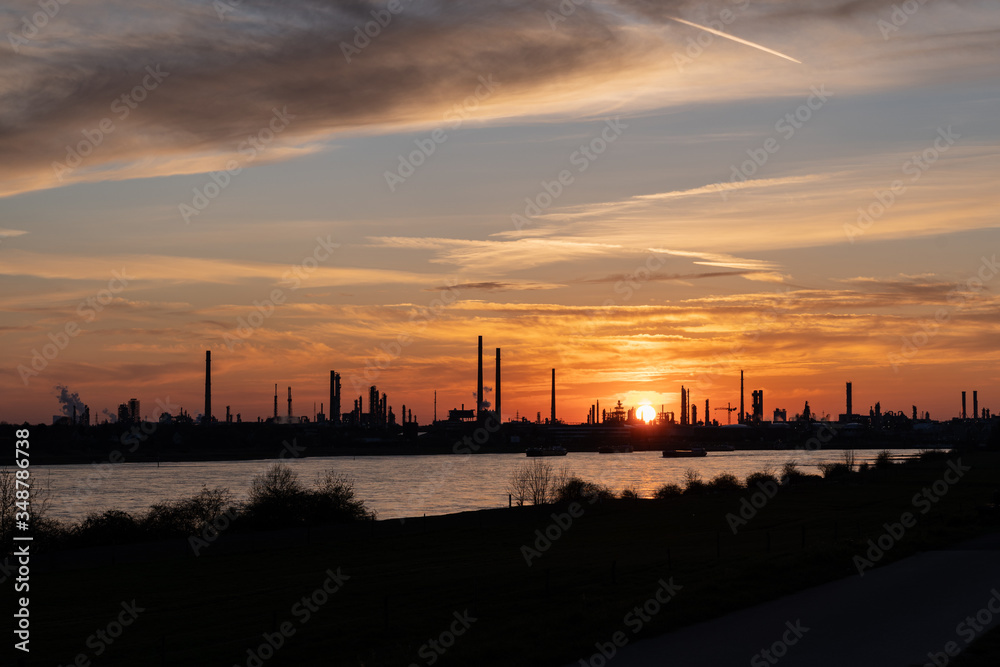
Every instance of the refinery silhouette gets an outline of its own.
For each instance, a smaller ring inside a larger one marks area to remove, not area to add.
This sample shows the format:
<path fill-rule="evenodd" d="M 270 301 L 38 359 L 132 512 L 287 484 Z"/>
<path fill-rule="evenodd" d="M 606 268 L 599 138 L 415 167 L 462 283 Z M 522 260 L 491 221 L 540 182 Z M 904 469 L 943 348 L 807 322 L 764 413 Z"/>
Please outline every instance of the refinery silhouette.
<path fill-rule="evenodd" d="M 763 389 L 751 389 L 749 411 L 745 401 L 746 376 L 739 371 L 739 405 L 712 406 L 709 398 L 704 398 L 703 411 L 692 397 L 692 387 L 680 386 L 680 413 L 650 406 L 626 407 L 619 401 L 608 410 L 596 399 L 581 422 L 573 423 L 557 415 L 556 368 L 552 368 L 549 413 L 502 418 L 501 348 L 495 348 L 495 377 L 493 389 L 484 386 L 483 338 L 479 335 L 475 406 L 458 405 L 439 420 L 435 390 L 433 419 L 423 424 L 404 403 L 397 413 L 386 394 L 373 384 L 365 394 L 344 398 L 340 372 L 329 370 L 329 397 L 308 415 L 295 412 L 292 386 L 285 387 L 285 407 L 279 411 L 279 384 L 274 384 L 272 414 L 245 420 L 227 404 L 224 414 L 216 415 L 213 406 L 211 351 L 205 351 L 204 410 L 195 417 L 181 407 L 157 402 L 154 419 L 143 415 L 139 398 L 129 398 L 98 422 L 78 395 L 58 385 L 62 414 L 53 416 L 51 426 L 35 433 L 49 441 L 46 451 L 53 461 L 103 458 L 114 444 L 129 445 L 128 452 L 132 459 L 237 458 L 269 457 L 290 439 L 308 445 L 312 454 L 516 452 L 539 447 L 556 447 L 571 451 L 620 452 L 638 450 L 673 450 L 692 446 L 708 449 L 789 449 L 820 446 L 830 448 L 934 447 L 988 441 L 995 429 L 991 409 L 980 408 L 978 391 L 972 391 L 970 414 L 966 391 L 961 392 L 961 417 L 937 422 L 913 405 L 909 414 L 883 410 L 878 401 L 866 413 L 854 411 L 852 382 L 845 382 L 845 410 L 834 419 L 813 413 L 807 400 L 801 411 L 790 417 L 786 408 L 774 408 L 766 419 Z M 492 390 L 492 402 L 483 398 Z"/>

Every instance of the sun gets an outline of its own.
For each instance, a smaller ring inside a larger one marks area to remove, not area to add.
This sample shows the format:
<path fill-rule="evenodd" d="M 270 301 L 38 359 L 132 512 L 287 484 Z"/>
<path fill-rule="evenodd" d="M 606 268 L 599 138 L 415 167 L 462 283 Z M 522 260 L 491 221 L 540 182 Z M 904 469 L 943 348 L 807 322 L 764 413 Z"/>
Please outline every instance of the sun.
<path fill-rule="evenodd" d="M 644 405 L 637 408 L 636 416 L 641 420 L 648 423 L 656 419 L 656 410 L 650 405 Z"/>

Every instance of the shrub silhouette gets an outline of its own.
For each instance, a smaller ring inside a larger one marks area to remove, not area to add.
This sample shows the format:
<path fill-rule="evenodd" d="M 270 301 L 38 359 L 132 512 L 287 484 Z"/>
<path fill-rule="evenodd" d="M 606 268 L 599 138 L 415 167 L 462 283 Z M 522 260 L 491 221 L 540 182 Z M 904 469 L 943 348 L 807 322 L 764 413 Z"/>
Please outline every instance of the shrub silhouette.
<path fill-rule="evenodd" d="M 714 493 L 723 494 L 734 494 L 741 493 L 746 490 L 744 486 L 736 476 L 731 473 L 721 473 L 711 480 L 708 485 L 709 490 Z"/>
<path fill-rule="evenodd" d="M 581 479 L 575 476 L 570 478 L 556 490 L 556 500 L 560 502 L 605 502 L 614 499 L 614 494 L 608 487 Z"/>
<path fill-rule="evenodd" d="M 677 497 L 681 496 L 683 494 L 683 490 L 679 485 L 670 483 L 672 484 L 665 484 L 656 489 L 653 497 L 658 500 Z"/>

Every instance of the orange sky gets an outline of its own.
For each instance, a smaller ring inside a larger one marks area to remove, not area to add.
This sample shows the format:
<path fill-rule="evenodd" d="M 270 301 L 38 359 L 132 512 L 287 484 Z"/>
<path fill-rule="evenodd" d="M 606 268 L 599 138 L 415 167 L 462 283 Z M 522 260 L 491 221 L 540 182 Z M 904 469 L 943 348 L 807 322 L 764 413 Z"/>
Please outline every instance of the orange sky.
<path fill-rule="evenodd" d="M 927 4 L 896 30 L 885 2 L 746 3 L 738 2 L 587 2 L 553 26 L 545 2 L 435 6 L 402 15 L 348 63 L 339 44 L 367 19 L 364 5 L 260 4 L 221 19 L 209 8 L 179 3 L 78 1 L 0 63 L 0 89 L 13 101 L 0 109 L 0 280 L 0 420 L 48 421 L 59 411 L 55 386 L 66 385 L 98 414 L 136 396 L 150 418 L 158 399 L 200 413 L 204 349 L 214 351 L 215 414 L 270 415 L 273 385 L 292 386 L 299 415 L 326 401 L 328 371 L 339 370 L 349 397 L 376 383 L 398 412 L 403 403 L 426 423 L 436 388 L 439 410 L 474 404 L 476 336 L 484 336 L 490 386 L 494 347 L 504 348 L 504 416 L 547 414 L 549 369 L 557 367 L 559 418 L 583 422 L 591 402 L 677 406 L 682 383 L 700 408 L 738 402 L 739 369 L 747 371 L 747 390 L 764 389 L 765 410 L 842 412 L 844 381 L 854 381 L 855 410 L 928 410 L 939 419 L 958 416 L 961 390 L 979 390 L 981 407 L 997 407 L 997 219 L 993 193 L 997 168 L 995 37 L 980 28 L 1000 18 L 996 5 L 976 2 Z M 401 335 L 413 338 L 376 377 L 364 373 Z M 259 308 L 267 312 L 256 328 L 239 329 Z M 718 24 L 741 43 L 697 28 Z M 62 169 L 72 151 L 88 153 L 71 170 Z M 21 17 L 7 13 L 7 29 L 16 30 Z"/>

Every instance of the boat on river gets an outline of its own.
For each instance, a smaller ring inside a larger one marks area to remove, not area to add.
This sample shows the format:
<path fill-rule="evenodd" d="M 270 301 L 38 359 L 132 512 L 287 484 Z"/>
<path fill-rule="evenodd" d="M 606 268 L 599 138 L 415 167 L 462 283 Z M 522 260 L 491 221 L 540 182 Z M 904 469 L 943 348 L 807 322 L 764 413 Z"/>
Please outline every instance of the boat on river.
<path fill-rule="evenodd" d="M 539 447 L 531 447 L 525 450 L 526 456 L 531 457 L 566 456 L 568 451 L 563 447 L 555 445 L 557 446 Z"/>
<path fill-rule="evenodd" d="M 662 453 L 662 457 L 667 458 L 698 457 L 702 457 L 707 456 L 707 450 L 704 448 L 693 448 L 691 449 L 684 449 L 664 450 Z"/>

